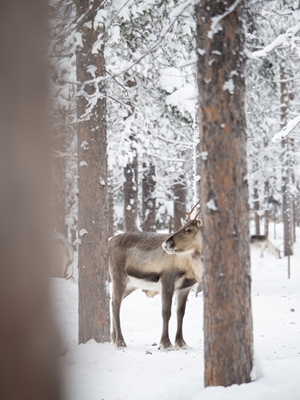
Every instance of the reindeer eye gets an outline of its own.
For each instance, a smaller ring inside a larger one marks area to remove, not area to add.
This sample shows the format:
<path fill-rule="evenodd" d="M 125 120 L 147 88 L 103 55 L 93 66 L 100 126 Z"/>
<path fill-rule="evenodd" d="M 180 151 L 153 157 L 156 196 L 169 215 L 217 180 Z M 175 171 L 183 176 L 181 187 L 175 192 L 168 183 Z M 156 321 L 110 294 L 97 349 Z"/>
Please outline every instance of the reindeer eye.
<path fill-rule="evenodd" d="M 193 229 L 192 228 L 188 228 L 184 231 L 187 233 L 193 233 Z"/>

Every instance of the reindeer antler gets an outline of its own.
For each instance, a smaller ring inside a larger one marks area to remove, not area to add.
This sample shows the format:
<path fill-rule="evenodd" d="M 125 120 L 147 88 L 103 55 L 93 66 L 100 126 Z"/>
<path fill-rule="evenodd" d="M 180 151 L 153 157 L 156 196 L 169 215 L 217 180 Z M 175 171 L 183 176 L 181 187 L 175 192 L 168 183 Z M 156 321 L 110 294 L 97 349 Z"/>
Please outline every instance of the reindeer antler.
<path fill-rule="evenodd" d="M 183 212 L 184 213 L 188 215 L 187 220 L 190 220 L 191 219 L 191 215 L 195 209 L 200 203 L 201 199 L 199 199 L 197 203 L 192 207 L 191 211 L 187 212 L 180 208 L 179 206 L 177 207 L 179 211 Z M 193 219 L 195 219 L 200 215 L 201 211 L 201 210 L 195 215 L 197 216 Z"/>

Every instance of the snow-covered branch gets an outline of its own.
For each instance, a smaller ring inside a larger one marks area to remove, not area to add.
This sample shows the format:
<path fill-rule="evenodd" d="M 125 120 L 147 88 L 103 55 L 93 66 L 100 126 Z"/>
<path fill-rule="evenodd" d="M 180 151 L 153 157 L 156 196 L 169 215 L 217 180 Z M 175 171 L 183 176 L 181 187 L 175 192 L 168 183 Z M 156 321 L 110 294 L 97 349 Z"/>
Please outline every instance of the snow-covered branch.
<path fill-rule="evenodd" d="M 297 116 L 297 117 L 288 122 L 288 123 L 284 129 L 279 132 L 272 138 L 272 142 L 277 142 L 285 138 L 300 122 L 300 115 Z"/>

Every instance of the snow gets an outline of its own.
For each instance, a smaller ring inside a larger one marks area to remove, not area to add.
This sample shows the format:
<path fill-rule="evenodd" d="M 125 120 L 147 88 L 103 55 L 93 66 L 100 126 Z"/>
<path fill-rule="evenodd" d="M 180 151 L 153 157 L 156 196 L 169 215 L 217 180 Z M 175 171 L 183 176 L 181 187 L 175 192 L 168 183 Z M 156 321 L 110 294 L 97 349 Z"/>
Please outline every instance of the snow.
<path fill-rule="evenodd" d="M 209 202 L 206 203 L 207 208 L 209 208 L 211 210 L 216 211 L 218 210 L 214 199 L 210 199 Z"/>
<path fill-rule="evenodd" d="M 287 123 L 286 127 L 282 130 L 273 136 L 275 137 L 272 138 L 272 142 L 276 142 L 280 141 L 286 137 L 299 123 L 300 121 L 300 115 L 299 115 Z"/>
<path fill-rule="evenodd" d="M 77 345 L 78 315 L 77 268 L 74 268 L 74 281 L 55 278 L 51 279 L 54 306 L 60 326 L 66 355 L 61 358 L 64 370 L 67 399 L 80 400 L 228 400 L 236 399 L 243 400 L 300 400 L 300 394 L 300 254 L 300 241 L 294 245 L 294 255 L 291 259 L 291 279 L 287 279 L 287 258 L 277 260 L 265 250 L 264 258 L 260 258 L 260 250 L 251 249 L 252 278 L 252 301 L 254 328 L 254 344 L 255 358 L 252 376 L 255 380 L 249 384 L 235 385 L 227 388 L 221 387 L 204 388 L 203 330 L 203 298 L 201 293 L 197 298 L 192 291 L 187 306 L 184 324 L 184 336 L 190 348 L 171 351 L 159 351 L 157 346 L 161 332 L 161 297 L 147 298 L 143 292 L 138 290 L 126 298 L 122 304 L 121 317 L 124 335 L 128 348 L 116 351 L 109 343 L 99 344 L 92 340 L 83 345 Z M 176 324 L 175 311 L 177 306 L 173 305 L 170 327 L 170 338 L 174 340 Z M 276 227 L 277 239 L 271 241 L 281 248 L 282 239 L 278 238 L 279 227 Z"/>
<path fill-rule="evenodd" d="M 184 84 L 184 80 L 182 76 L 182 72 L 181 71 L 177 69 L 172 67 L 173 68 L 166 68 L 161 70 L 160 72 L 160 76 L 159 83 L 160 87 L 168 93 L 172 93 L 177 89 L 181 88 Z"/>
<path fill-rule="evenodd" d="M 89 146 L 88 141 L 84 140 L 84 142 L 83 140 L 80 146 L 83 150 L 88 150 L 89 148 Z"/>
<path fill-rule="evenodd" d="M 171 94 L 167 96 L 166 100 L 166 104 L 177 107 L 180 112 L 184 115 L 185 111 L 191 114 L 189 115 L 194 115 L 195 110 L 197 102 L 197 94 L 198 94 L 196 85 L 189 83 L 175 91 Z"/>

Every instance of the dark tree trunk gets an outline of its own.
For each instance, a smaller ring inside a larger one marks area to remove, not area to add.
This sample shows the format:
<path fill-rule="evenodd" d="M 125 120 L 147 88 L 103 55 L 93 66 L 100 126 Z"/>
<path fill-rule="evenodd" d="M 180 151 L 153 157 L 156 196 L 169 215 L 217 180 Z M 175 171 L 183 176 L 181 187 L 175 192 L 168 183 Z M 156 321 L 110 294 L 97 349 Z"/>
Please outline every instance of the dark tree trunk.
<path fill-rule="evenodd" d="M 173 185 L 174 203 L 174 210 L 173 229 L 174 231 L 178 231 L 182 226 L 181 222 L 181 218 L 185 219 L 187 217 L 186 216 L 183 211 L 186 211 L 186 186 L 181 182 Z M 184 181 L 184 177 L 182 174 L 180 177 L 181 181 Z"/>
<path fill-rule="evenodd" d="M 155 175 L 155 168 L 152 163 L 148 168 L 145 164 L 143 165 L 144 171 L 142 185 L 143 194 L 142 197 L 142 230 L 145 232 L 156 232 L 156 205 L 155 188 L 156 184 Z"/>
<path fill-rule="evenodd" d="M 138 159 L 136 155 L 135 155 L 131 163 L 128 163 L 124 170 L 124 175 L 125 179 L 124 184 L 124 232 L 131 232 L 138 231 L 137 223 L 138 211 Z"/>
<path fill-rule="evenodd" d="M 64 155 L 67 149 L 66 142 L 66 133 L 64 128 L 66 120 L 65 110 L 60 110 L 59 117 L 61 123 L 55 131 L 53 141 L 53 147 L 56 153 L 54 160 L 54 172 L 55 210 L 55 229 L 66 237 L 68 236 L 68 228 L 65 222 L 66 214 L 66 159 Z"/>
<path fill-rule="evenodd" d="M 213 2 L 206 0 L 201 0 L 196 8 L 197 28 L 199 103 L 200 152 L 207 155 L 201 163 L 201 186 L 203 229 L 204 281 L 204 322 L 205 386 L 241 384 L 249 381 L 252 367 L 253 346 L 251 300 L 251 286 L 249 236 L 249 219 L 245 120 L 244 107 L 245 84 L 244 79 L 244 36 L 242 26 L 242 3 L 238 4 L 235 9 L 227 13 L 228 8 L 234 4 L 234 0 Z M 223 16 L 215 31 L 212 22 L 216 16 Z"/>
<path fill-rule="evenodd" d="M 58 361 L 58 339 L 50 308 L 48 281 L 49 263 L 47 252 L 48 240 L 47 233 L 50 227 L 50 171 L 49 167 L 50 155 L 50 137 L 47 133 L 45 109 L 46 105 L 46 72 L 44 48 L 45 44 L 46 26 L 45 20 L 46 2 L 38 0 L 12 0 L 1 2 L 0 11 L 0 147 L 0 206 L 1 213 L 0 238 L 0 398 L 4 400 L 58 400 L 62 398 L 60 384 Z"/>
<path fill-rule="evenodd" d="M 269 182 L 270 181 L 266 180 L 264 186 L 264 194 L 265 202 L 264 221 L 264 234 L 267 238 L 269 235 Z"/>
<path fill-rule="evenodd" d="M 102 82 L 83 85 L 81 89 L 89 95 L 96 93 L 96 84 L 103 97 L 98 98 L 90 116 L 83 117 L 87 105 L 86 96 L 82 95 L 78 97 L 78 119 L 83 121 L 78 123 L 78 154 L 79 186 L 78 221 L 78 231 L 82 244 L 78 246 L 79 256 L 78 260 L 79 276 L 79 343 L 84 343 L 91 339 L 101 342 L 106 342 L 110 340 L 109 308 L 109 294 L 107 290 L 108 278 L 108 217 L 107 163 L 106 113 L 105 86 Z M 89 66 L 96 66 L 95 73 L 97 77 L 105 76 L 104 48 L 96 54 L 92 54 L 92 45 L 96 42 L 99 32 L 92 29 L 95 14 L 102 5 L 102 0 L 95 0 L 87 14 L 90 4 L 89 0 L 83 0 L 77 3 L 78 15 L 83 16 L 78 28 L 82 35 L 83 47 L 77 51 L 77 81 L 82 82 L 90 80 L 94 77 L 87 70 Z"/>
<path fill-rule="evenodd" d="M 282 207 L 283 220 L 284 238 L 284 255 L 289 256 L 293 254 L 292 247 L 292 238 L 291 215 L 290 183 L 289 156 L 289 140 L 290 139 L 286 138 L 282 140 Z M 283 61 L 280 67 L 280 75 L 281 79 L 280 86 L 281 119 L 281 124 L 282 128 L 286 125 L 287 121 L 289 101 L 289 97 L 286 80 L 285 66 Z"/>
<path fill-rule="evenodd" d="M 111 182 L 108 186 L 108 237 L 110 238 L 114 236 L 114 206 L 113 187 Z"/>
<path fill-rule="evenodd" d="M 130 151 L 133 156 L 131 161 L 127 165 L 124 169 L 124 177 L 125 179 L 123 189 L 124 187 L 124 232 L 133 232 L 139 230 L 137 225 L 138 211 L 138 158 L 136 150 L 134 134 L 131 134 L 129 138 L 131 149 L 130 147 Z M 137 85 L 136 79 L 127 72 L 124 75 L 125 85 L 132 94 L 132 99 L 135 99 L 135 94 L 134 89 Z M 130 110 L 126 118 L 133 116 L 134 112 L 135 106 L 134 100 L 126 102 Z M 129 37 L 127 41 L 127 46 L 133 51 L 135 49 Z"/>
<path fill-rule="evenodd" d="M 258 211 L 259 213 L 260 208 L 259 197 L 259 193 L 257 187 L 255 187 L 254 190 L 254 212 L 255 230 L 255 235 L 260 235 L 260 217 Z M 256 183 L 257 185 L 257 182 Z"/>

